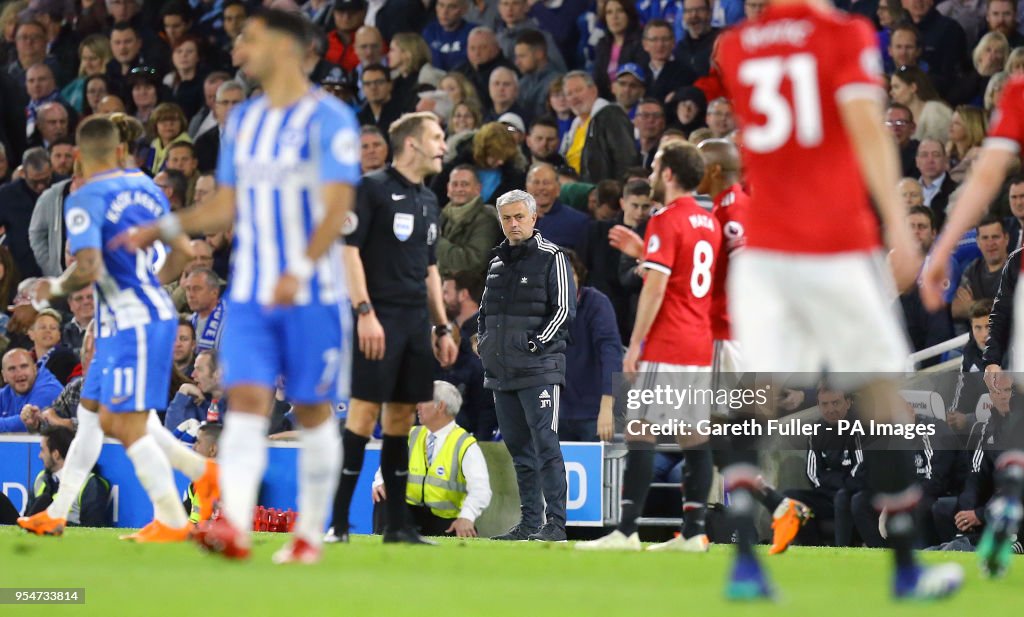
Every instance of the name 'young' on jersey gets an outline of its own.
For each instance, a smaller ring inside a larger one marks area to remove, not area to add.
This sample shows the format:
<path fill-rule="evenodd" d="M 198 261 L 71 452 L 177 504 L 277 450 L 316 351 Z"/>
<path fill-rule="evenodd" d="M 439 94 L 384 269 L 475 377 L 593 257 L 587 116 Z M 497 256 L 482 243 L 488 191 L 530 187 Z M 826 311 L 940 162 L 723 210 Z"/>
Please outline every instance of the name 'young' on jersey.
<path fill-rule="evenodd" d="M 137 170 L 117 170 L 96 176 L 69 197 L 65 203 L 65 225 L 72 255 L 84 249 L 98 249 L 102 251 L 104 269 L 96 284 L 101 338 L 112 335 L 111 325 L 119 331 L 178 318 L 172 300 L 160 284 L 156 274 L 167 255 L 166 247 L 159 242 L 145 251 L 131 252 L 123 248 L 109 250 L 108 243 L 123 231 L 152 222 L 170 210 L 166 196 L 149 177 Z"/>
<path fill-rule="evenodd" d="M 279 277 L 289 266 L 306 255 L 310 238 L 327 213 L 321 188 L 324 183 L 343 183 L 357 186 L 360 180 L 360 149 L 358 125 L 354 115 L 344 104 L 316 89 L 312 90 L 287 108 L 272 108 L 264 95 L 250 100 L 233 111 L 226 126 L 220 149 L 217 176 L 217 184 L 235 189 L 236 212 L 228 298 L 235 302 L 269 305 Z M 316 262 L 313 278 L 300 287 L 295 304 L 337 304 L 347 297 L 339 243 L 334 246 Z"/>
<path fill-rule="evenodd" d="M 881 85 L 882 64 L 875 33 L 867 20 L 832 9 L 803 5 L 770 5 L 757 21 L 745 22 L 719 37 L 716 62 L 735 108 L 741 129 L 744 165 L 751 188 L 751 203 L 747 227 L 747 247 L 790 253 L 816 254 L 871 250 L 880 246 L 879 224 L 850 138 L 841 117 L 841 103 L 852 99 L 885 97 Z"/>
<path fill-rule="evenodd" d="M 722 240 L 721 229 L 716 219 L 697 204 L 693 197 L 680 197 L 651 217 L 647 224 L 645 238 L 646 248 L 642 263 L 642 267 L 669 275 L 668 283 L 661 306 L 644 343 L 641 359 L 650 362 L 692 366 L 710 366 L 713 350 L 711 316 L 715 267 Z"/>

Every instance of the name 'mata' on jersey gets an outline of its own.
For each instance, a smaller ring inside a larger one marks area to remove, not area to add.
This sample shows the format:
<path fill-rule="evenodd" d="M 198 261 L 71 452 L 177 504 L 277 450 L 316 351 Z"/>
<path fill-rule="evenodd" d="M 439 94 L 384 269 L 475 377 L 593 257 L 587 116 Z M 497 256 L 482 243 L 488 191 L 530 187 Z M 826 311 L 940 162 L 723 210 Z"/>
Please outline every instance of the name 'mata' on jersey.
<path fill-rule="evenodd" d="M 65 206 L 65 225 L 72 255 L 86 249 L 102 250 L 103 270 L 96 284 L 99 329 L 94 360 L 83 387 L 82 398 L 100 401 L 113 412 L 130 412 L 164 408 L 167 402 L 177 316 L 172 300 L 160 284 L 156 274 L 166 257 L 166 248 L 159 242 L 146 251 L 131 252 L 123 248 L 110 249 L 107 244 L 123 231 L 152 222 L 169 211 L 170 207 L 164 194 L 154 182 L 139 170 L 116 170 L 94 176 L 80 189 L 68 197 Z"/>
<path fill-rule="evenodd" d="M 258 384 L 274 389 L 278 376 L 283 375 L 290 401 L 306 404 L 340 400 L 348 396 L 350 352 L 346 346 L 351 328 L 351 315 L 348 309 L 340 243 L 335 243 L 315 264 L 314 275 L 300 287 L 292 307 L 271 307 L 279 277 L 307 254 L 310 238 L 328 213 L 321 189 L 324 184 L 341 183 L 356 186 L 360 181 L 360 145 L 358 123 L 350 108 L 317 89 L 312 89 L 289 107 L 272 107 L 265 95 L 255 98 L 233 110 L 222 138 L 217 174 L 218 184 L 235 190 L 236 214 L 222 354 L 225 385 Z"/>

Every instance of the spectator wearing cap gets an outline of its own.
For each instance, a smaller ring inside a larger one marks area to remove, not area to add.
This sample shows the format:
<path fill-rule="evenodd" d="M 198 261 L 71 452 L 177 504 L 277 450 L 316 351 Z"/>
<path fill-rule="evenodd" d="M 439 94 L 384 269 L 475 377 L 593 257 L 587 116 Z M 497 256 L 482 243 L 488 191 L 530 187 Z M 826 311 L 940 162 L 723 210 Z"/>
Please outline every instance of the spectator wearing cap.
<path fill-rule="evenodd" d="M 627 63 L 619 68 L 615 80 L 612 84 L 612 90 L 616 103 L 626 111 L 630 119 L 634 119 L 637 104 L 646 95 L 646 76 L 642 68 L 634 63 Z"/>
<path fill-rule="evenodd" d="M 343 73 L 341 75 L 330 74 L 320 82 L 320 86 L 324 91 L 353 108 L 358 106 L 358 96 L 357 89 L 352 83 L 348 76 Z"/>
<path fill-rule="evenodd" d="M 431 64 L 435 67 L 447 72 L 465 62 L 469 33 L 477 25 L 466 20 L 465 16 L 469 8 L 470 0 L 437 0 L 435 11 L 436 17 L 424 28 L 422 35 L 431 51 Z"/>
<path fill-rule="evenodd" d="M 644 98 L 638 104 L 633 119 L 637 135 L 642 166 L 649 169 L 653 168 L 653 161 L 658 149 L 661 138 L 666 129 L 665 111 L 660 101 L 654 98 Z"/>
<path fill-rule="evenodd" d="M 26 10 L 20 15 L 20 19 L 31 19 L 42 25 L 46 34 L 46 52 L 58 82 L 62 87 L 72 80 L 79 63 L 78 41 L 70 22 L 66 21 L 68 5 L 64 0 L 32 0 Z"/>
<path fill-rule="evenodd" d="M 219 153 L 220 139 L 229 114 L 235 107 L 245 101 L 244 87 L 238 81 L 228 80 L 221 83 L 216 92 L 213 108 L 213 115 L 216 121 L 216 129 L 204 132 L 195 141 L 195 150 L 198 162 L 198 173 L 210 173 L 215 170 Z"/>
<path fill-rule="evenodd" d="M 533 117 L 537 117 L 545 113 L 552 82 L 561 74 L 552 67 L 547 54 L 547 44 L 543 34 L 534 30 L 528 30 L 517 36 L 513 52 L 514 63 L 520 74 L 519 83 L 519 93 L 517 101 L 520 107 Z"/>
<path fill-rule="evenodd" d="M 475 169 L 470 165 L 463 164 L 454 168 L 449 176 L 448 187 L 448 202 L 441 211 L 439 227 L 440 233 L 436 247 L 438 267 L 443 277 L 448 277 L 457 272 L 481 273 L 485 271 L 493 249 L 502 237 L 496 210 L 481 199 L 482 185 Z"/>
<path fill-rule="evenodd" d="M 489 94 L 490 74 L 499 66 L 512 69 L 512 65 L 502 54 L 493 29 L 479 26 L 470 31 L 467 46 L 467 61 L 454 69 L 467 77 L 481 98 L 481 103 L 485 109 L 490 109 L 492 104 Z"/>
<path fill-rule="evenodd" d="M 527 175 L 526 186 L 527 192 L 534 197 L 537 205 L 537 217 L 536 228 L 545 239 L 564 248 L 579 250 L 582 246 L 590 219 L 586 214 L 564 204 L 558 199 L 560 191 L 556 169 L 550 165 L 541 163 L 533 166 Z"/>
<path fill-rule="evenodd" d="M 538 32 L 543 38 L 549 64 L 558 72 L 564 72 L 568 69 L 566 63 L 552 35 L 535 18 L 527 16 L 531 5 L 527 0 L 497 0 L 499 19 L 495 30 L 498 43 L 503 53 L 506 58 L 513 58 L 515 54 L 515 47 L 520 36 L 528 31 Z"/>
<path fill-rule="evenodd" d="M 674 53 L 675 57 L 695 75 L 699 77 L 708 75 L 710 71 L 710 61 L 715 41 L 721 30 L 712 27 L 711 20 L 711 0 L 683 0 L 682 10 L 676 16 L 675 29 L 678 42 Z"/>
<path fill-rule="evenodd" d="M 514 70 L 506 67 L 496 67 L 491 73 L 489 80 L 488 94 L 492 103 L 484 118 L 485 122 L 497 121 L 499 117 L 506 113 L 513 113 L 522 118 L 526 115 L 517 102 L 519 90 L 518 85 L 518 78 Z"/>
<path fill-rule="evenodd" d="M 516 143 L 521 149 L 524 144 L 526 136 L 526 125 L 522 118 L 517 113 L 511 112 L 506 112 L 497 118 L 498 123 L 504 124 L 513 137 Z"/>
<path fill-rule="evenodd" d="M 327 33 L 327 50 L 324 57 L 327 61 L 340 66 L 348 73 L 352 73 L 359 64 L 359 58 L 356 52 L 354 42 L 355 33 L 364 25 L 367 8 L 366 0 L 335 0 L 333 7 L 333 28 Z"/>
<path fill-rule="evenodd" d="M 391 123 L 399 118 L 403 111 L 400 106 L 400 102 L 394 99 L 392 94 L 393 88 L 389 71 L 381 64 L 366 66 L 362 72 L 361 84 L 366 101 L 359 110 L 357 115 L 360 125 L 374 125 L 383 132 L 388 131 Z"/>
<path fill-rule="evenodd" d="M 674 30 L 671 24 L 663 19 L 654 19 L 646 23 L 643 31 L 642 40 L 643 49 L 648 58 L 646 65 L 647 80 L 647 95 L 659 101 L 664 101 L 668 95 L 681 85 L 692 83 L 697 77 L 690 68 L 674 58 L 673 51 L 675 44 Z"/>
<path fill-rule="evenodd" d="M 528 163 L 505 124 L 494 122 L 486 124 L 478 130 L 466 146 L 462 147 L 452 162 L 445 165 L 441 173 L 435 176 L 430 185 L 438 199 L 438 203 L 446 203 L 448 185 L 451 171 L 460 165 L 468 164 L 475 170 L 481 184 L 481 198 L 485 203 L 510 190 L 523 186 Z"/>
<path fill-rule="evenodd" d="M 602 97 L 611 97 L 611 81 L 616 78 L 619 68 L 629 63 L 643 64 L 647 58 L 642 45 L 641 26 L 635 4 L 627 0 L 608 0 L 603 7 L 603 11 L 598 17 L 609 33 L 597 43 L 593 74 L 594 80 Z"/>
<path fill-rule="evenodd" d="M 594 80 L 589 74 L 581 71 L 573 71 L 564 76 L 564 90 L 570 106 L 576 117 L 563 140 L 561 150 L 569 165 L 579 173 L 582 180 L 592 182 L 608 178 L 620 178 L 628 167 L 639 165 L 639 158 L 634 139 L 634 128 L 626 112 L 621 108 L 598 96 L 598 90 Z"/>

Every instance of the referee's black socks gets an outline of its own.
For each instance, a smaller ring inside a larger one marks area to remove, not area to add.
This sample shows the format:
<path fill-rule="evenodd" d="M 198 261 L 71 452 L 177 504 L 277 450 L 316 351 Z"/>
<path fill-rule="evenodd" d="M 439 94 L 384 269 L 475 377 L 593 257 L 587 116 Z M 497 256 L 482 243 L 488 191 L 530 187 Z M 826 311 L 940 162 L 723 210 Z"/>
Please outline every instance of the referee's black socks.
<path fill-rule="evenodd" d="M 903 569 L 915 567 L 913 547 L 917 537 L 916 509 L 922 492 L 916 484 L 916 470 L 913 451 L 898 449 L 902 445 L 895 443 L 891 445 L 883 439 L 875 442 L 875 449 L 865 449 L 864 454 L 869 488 L 875 493 L 874 503 L 876 510 L 887 512 L 886 527 L 889 545 L 893 548 L 897 568 Z"/>
<path fill-rule="evenodd" d="M 653 476 L 655 453 L 655 444 L 646 442 L 630 442 L 626 457 L 626 461 L 623 478 L 622 495 L 622 515 L 617 529 L 628 537 L 638 530 L 637 519 L 641 516 Z"/>
<path fill-rule="evenodd" d="M 363 466 L 365 450 L 369 440 L 345 428 L 342 436 L 343 454 L 342 470 L 337 491 L 335 497 L 332 523 L 336 536 L 349 531 L 349 515 L 352 498 Z"/>
<path fill-rule="evenodd" d="M 409 454 L 407 436 L 398 436 L 384 435 L 382 439 L 381 458 L 381 470 L 386 492 L 386 499 L 387 529 L 396 530 L 406 527 L 408 523 L 405 497 L 407 488 Z"/>

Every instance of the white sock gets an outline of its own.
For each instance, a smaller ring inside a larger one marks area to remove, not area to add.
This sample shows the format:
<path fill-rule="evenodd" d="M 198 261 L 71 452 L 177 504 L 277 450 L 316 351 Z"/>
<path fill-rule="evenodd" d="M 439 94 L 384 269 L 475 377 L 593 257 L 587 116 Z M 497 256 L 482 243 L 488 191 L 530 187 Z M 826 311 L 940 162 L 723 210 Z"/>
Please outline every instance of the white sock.
<path fill-rule="evenodd" d="M 259 487 L 267 465 L 267 442 L 266 435 L 269 425 L 269 419 L 262 416 L 236 411 L 228 411 L 218 447 L 219 478 L 222 513 L 238 531 L 247 537 L 252 527 L 252 518 L 258 495 Z"/>
<path fill-rule="evenodd" d="M 99 415 L 79 405 L 77 409 L 78 428 L 67 454 L 58 491 L 46 512 L 52 518 L 67 518 L 70 509 L 80 492 L 84 483 L 98 460 L 103 445 L 104 433 L 100 426 Z"/>
<path fill-rule="evenodd" d="M 178 529 L 186 526 L 189 521 L 178 495 L 171 466 L 154 438 L 147 434 L 130 446 L 126 452 L 134 466 L 137 477 L 150 498 L 154 509 L 154 519 L 172 528 Z"/>
<path fill-rule="evenodd" d="M 340 475 L 342 453 L 341 440 L 337 420 L 332 416 L 316 428 L 300 430 L 301 449 L 298 455 L 298 503 L 299 517 L 296 523 L 295 534 L 316 546 L 322 542 L 326 520 L 333 501 Z"/>
<path fill-rule="evenodd" d="M 164 453 L 172 467 L 180 471 L 191 480 L 196 480 L 205 473 L 206 459 L 185 445 L 163 426 L 156 412 L 151 412 L 147 420 L 147 431 L 149 435 L 153 436 L 159 447 Z"/>

